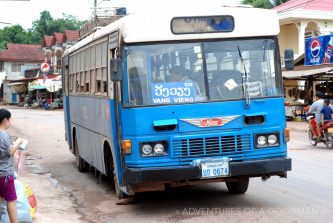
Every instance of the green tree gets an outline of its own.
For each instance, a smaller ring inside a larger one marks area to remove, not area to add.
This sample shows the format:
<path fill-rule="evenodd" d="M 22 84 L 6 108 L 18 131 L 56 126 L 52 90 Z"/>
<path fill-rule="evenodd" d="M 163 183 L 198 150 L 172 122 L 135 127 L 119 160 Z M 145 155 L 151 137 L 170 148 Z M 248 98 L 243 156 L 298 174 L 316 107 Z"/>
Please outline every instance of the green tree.
<path fill-rule="evenodd" d="M 284 3 L 288 1 L 289 0 L 275 0 L 274 2 L 275 6 L 277 6 Z"/>
<path fill-rule="evenodd" d="M 49 11 L 42 11 L 40 14 L 40 18 L 32 23 L 32 30 L 41 34 L 47 34 L 48 26 L 49 22 L 53 20 L 53 19 Z"/>
<path fill-rule="evenodd" d="M 36 41 L 41 41 L 44 35 L 53 35 L 54 32 L 65 32 L 63 31 L 67 29 L 70 30 L 78 30 L 82 26 L 84 22 L 80 21 L 75 17 L 70 15 L 63 14 L 63 18 L 55 19 L 51 16 L 50 12 L 46 11 L 42 11 L 40 14 L 40 18 L 32 23 L 32 28 L 28 31 L 32 32 L 33 39 L 34 43 Z"/>
<path fill-rule="evenodd" d="M 6 27 L 2 29 L 0 29 L 0 49 L 4 49 L 7 43 L 32 43 L 27 35 L 27 32 L 24 30 L 22 26 L 18 25 L 14 25 L 12 26 Z"/>
<path fill-rule="evenodd" d="M 245 4 L 251 5 L 256 8 L 261 8 L 270 9 L 274 7 L 283 3 L 287 2 L 289 0 L 243 0 L 242 3 Z"/>
<path fill-rule="evenodd" d="M 38 20 L 33 21 L 31 28 L 27 30 L 23 29 L 23 27 L 19 25 L 8 26 L 0 30 L 0 50 L 5 48 L 8 43 L 13 43 L 40 44 L 44 35 L 52 35 L 56 32 L 64 32 L 64 30 L 78 30 L 86 21 L 79 21 L 76 17 L 69 15 L 63 14 L 62 18 L 54 19 L 51 15 L 49 11 L 42 11 Z"/>

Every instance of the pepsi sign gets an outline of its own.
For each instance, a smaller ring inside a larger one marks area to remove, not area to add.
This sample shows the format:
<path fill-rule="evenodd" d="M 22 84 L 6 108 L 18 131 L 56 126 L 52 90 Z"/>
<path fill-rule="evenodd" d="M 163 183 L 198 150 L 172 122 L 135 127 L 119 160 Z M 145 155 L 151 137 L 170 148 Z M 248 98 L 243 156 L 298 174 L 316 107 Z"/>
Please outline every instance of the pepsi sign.
<path fill-rule="evenodd" d="M 321 47 L 320 40 L 319 42 L 318 38 L 314 38 L 311 43 L 310 45 L 310 49 L 312 57 L 318 57 L 320 52 Z"/>
<path fill-rule="evenodd" d="M 303 65 L 310 66 L 325 64 L 329 64 L 333 63 L 333 59 L 331 56 L 331 50 L 333 43 L 333 35 L 328 35 L 326 36 L 321 36 L 309 38 L 308 37 L 305 41 L 305 64 Z"/>

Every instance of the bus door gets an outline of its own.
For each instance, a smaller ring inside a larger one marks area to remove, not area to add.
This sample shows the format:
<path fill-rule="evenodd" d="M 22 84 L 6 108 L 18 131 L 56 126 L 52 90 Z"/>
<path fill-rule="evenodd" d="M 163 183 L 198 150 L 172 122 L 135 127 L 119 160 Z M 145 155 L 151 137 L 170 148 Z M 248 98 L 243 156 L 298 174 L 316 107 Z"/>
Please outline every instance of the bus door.
<path fill-rule="evenodd" d="M 65 127 L 65 136 L 66 140 L 69 145 L 71 152 L 73 149 L 72 147 L 70 126 L 71 124 L 70 115 L 69 96 L 69 90 L 70 92 L 69 85 L 70 82 L 69 77 L 69 57 L 67 56 L 63 58 L 63 75 L 62 79 L 63 91 L 63 107 L 64 111 Z"/>
<path fill-rule="evenodd" d="M 120 187 L 125 185 L 124 178 L 123 174 L 125 169 L 125 164 L 124 155 L 121 151 L 121 145 L 122 135 L 120 115 L 121 105 L 121 96 L 119 93 L 121 89 L 120 79 L 113 79 L 111 73 L 113 71 L 112 62 L 116 60 L 120 61 L 119 58 L 120 57 L 119 46 L 120 45 L 119 40 L 120 40 L 118 31 L 114 32 L 109 35 L 108 50 L 108 55 L 110 63 L 109 76 L 109 92 L 111 103 L 110 110 L 112 109 L 111 115 L 112 129 L 113 149 L 114 147 L 113 154 L 116 165 L 115 165 L 117 176 L 118 182 Z M 120 65 L 119 70 L 122 74 L 122 69 Z"/>

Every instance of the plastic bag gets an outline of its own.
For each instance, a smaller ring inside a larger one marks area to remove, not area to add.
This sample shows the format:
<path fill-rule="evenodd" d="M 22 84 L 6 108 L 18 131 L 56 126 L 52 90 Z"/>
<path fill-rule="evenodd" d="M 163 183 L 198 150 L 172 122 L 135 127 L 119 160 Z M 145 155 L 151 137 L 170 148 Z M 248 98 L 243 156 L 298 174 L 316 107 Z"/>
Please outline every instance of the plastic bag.
<path fill-rule="evenodd" d="M 24 171 L 24 160 L 25 156 L 24 151 L 20 150 L 19 149 L 18 154 L 17 169 L 18 175 L 21 176 L 23 175 Z"/>
<path fill-rule="evenodd" d="M 36 214 L 37 208 L 37 202 L 31 187 L 28 184 L 24 183 L 23 182 L 24 188 L 24 190 L 30 206 L 30 214 L 32 218 L 34 218 Z"/>
<path fill-rule="evenodd" d="M 18 175 L 21 176 L 23 175 L 24 169 L 24 161 L 25 155 L 24 151 L 26 148 L 28 144 L 28 140 L 24 139 L 23 140 L 23 141 L 20 146 L 20 149 L 18 150 L 17 167 Z"/>
<path fill-rule="evenodd" d="M 30 205 L 26 196 L 23 183 L 16 179 L 15 180 L 14 182 L 17 196 L 17 212 L 18 220 L 19 222 L 32 223 L 32 218 L 30 212 Z M 9 217 L 7 211 L 7 204 L 5 200 L 3 199 L 1 211 L 1 223 L 10 223 Z"/>

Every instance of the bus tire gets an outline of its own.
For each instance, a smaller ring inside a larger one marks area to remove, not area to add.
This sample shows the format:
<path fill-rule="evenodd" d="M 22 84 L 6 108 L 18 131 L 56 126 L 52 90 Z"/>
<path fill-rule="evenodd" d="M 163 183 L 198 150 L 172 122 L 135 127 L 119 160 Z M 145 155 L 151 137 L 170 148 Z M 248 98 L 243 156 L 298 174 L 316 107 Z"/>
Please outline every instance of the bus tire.
<path fill-rule="evenodd" d="M 78 169 L 79 172 L 88 172 L 89 168 L 88 164 L 80 157 L 79 146 L 78 147 L 77 137 L 75 137 L 74 144 L 76 160 L 76 165 Z"/>
<path fill-rule="evenodd" d="M 247 179 L 242 179 L 236 182 L 226 182 L 226 185 L 228 189 L 229 193 L 234 194 L 243 194 L 247 191 L 249 183 L 249 178 L 245 178 Z"/>
<path fill-rule="evenodd" d="M 119 199 L 123 199 L 127 197 L 127 196 L 124 192 L 120 190 L 116 173 L 116 169 L 114 164 L 112 155 L 110 147 L 108 143 L 107 143 L 105 144 L 104 145 L 105 160 L 106 168 L 106 174 L 109 181 L 118 198 Z"/>
<path fill-rule="evenodd" d="M 128 197 L 127 193 L 126 195 L 122 190 L 120 190 L 118 183 L 118 181 L 116 177 L 114 177 L 114 184 L 115 192 L 119 200 L 124 199 Z"/>

